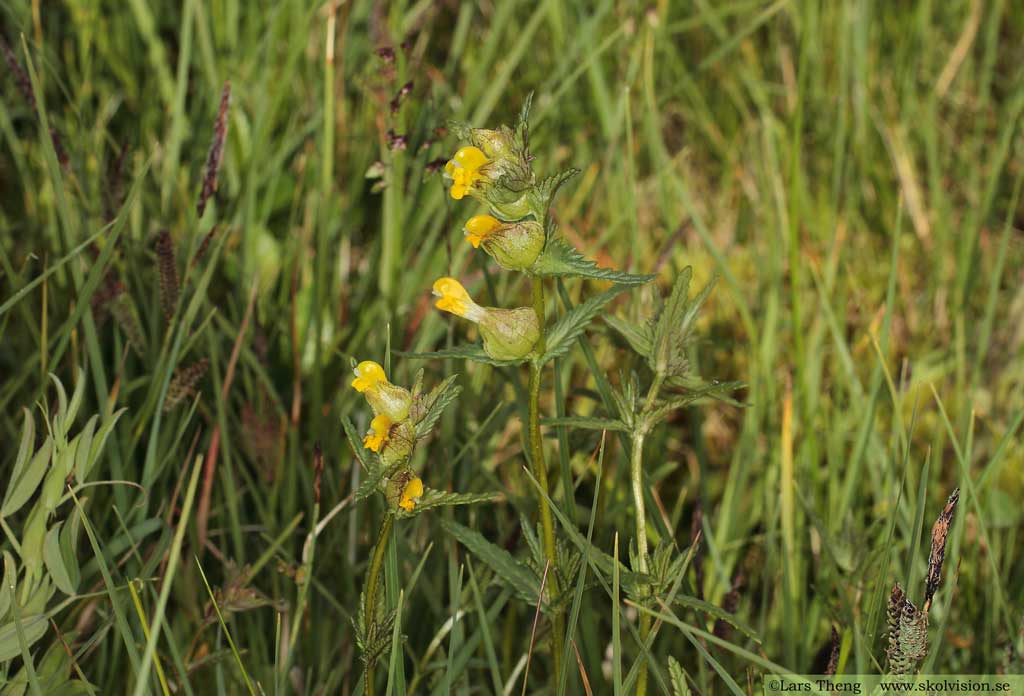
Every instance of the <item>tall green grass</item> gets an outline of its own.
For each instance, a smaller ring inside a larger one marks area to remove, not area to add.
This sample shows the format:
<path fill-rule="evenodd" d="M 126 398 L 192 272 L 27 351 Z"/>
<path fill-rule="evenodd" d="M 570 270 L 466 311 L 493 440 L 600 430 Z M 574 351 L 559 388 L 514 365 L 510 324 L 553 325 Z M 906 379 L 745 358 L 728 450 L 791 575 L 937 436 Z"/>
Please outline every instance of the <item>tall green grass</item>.
<path fill-rule="evenodd" d="M 28 407 L 40 424 L 56 400 L 51 371 L 70 389 L 87 379 L 78 424 L 126 408 L 91 476 L 99 484 L 82 492 L 81 584 L 40 640 L 0 666 L 0 678 L 40 692 L 51 669 L 85 677 L 98 693 L 160 693 L 162 678 L 188 693 L 317 693 L 356 693 L 362 671 L 351 628 L 382 510 L 344 502 L 361 480 L 340 424 L 348 416 L 363 430 L 366 413 L 349 385 L 349 357 L 385 360 L 387 349 L 425 351 L 457 342 L 460 329 L 428 309 L 429 284 L 444 272 L 482 280 L 494 299 L 528 295 L 470 252 L 458 231 L 471 210 L 451 205 L 432 164 L 458 147 L 440 128 L 451 117 L 482 126 L 512 121 L 527 93 L 535 92 L 530 144 L 540 172 L 576 165 L 584 172 L 563 194 L 557 212 L 563 234 L 606 266 L 659 273 L 660 284 L 622 297 L 610 310 L 624 319 L 644 318 L 680 268 L 693 265 L 697 286 L 719 275 L 689 357 L 704 375 L 745 382 L 744 407 L 706 403 L 681 412 L 646 437 L 648 535 L 692 555 L 675 594 L 654 613 L 655 638 L 640 646 L 637 607 L 625 601 L 620 566 L 586 557 L 573 586 L 563 675 L 552 676 L 543 619 L 531 644 L 534 613 L 445 530 L 465 526 L 516 554 L 529 546 L 532 485 L 523 468 L 526 379 L 513 369 L 427 363 L 435 382 L 458 370 L 463 393 L 415 462 L 437 488 L 506 491 L 503 502 L 421 516 L 393 537 L 384 565 L 386 608 L 401 607 L 390 659 L 379 666 L 391 693 L 521 693 L 547 688 L 574 693 L 626 693 L 647 660 L 651 693 L 672 693 L 668 657 L 675 657 L 695 692 L 742 693 L 764 670 L 823 670 L 837 629 L 839 669 L 852 674 L 885 669 L 885 603 L 896 580 L 921 604 L 928 527 L 953 488 L 961 488 L 942 584 L 931 608 L 929 670 L 974 673 L 1021 669 L 1024 568 L 1019 500 L 1024 493 L 1024 309 L 1021 201 L 1024 18 L 1012 1 L 814 2 L 747 0 L 677 2 L 311 3 L 290 0 L 259 7 L 231 0 L 158 3 L 69 0 L 0 4 L 2 32 L 27 80 L 28 100 L 7 61 L 0 91 L 0 442 L 0 481 L 9 481 Z M 565 544 L 627 556 L 634 534 L 626 442 L 608 434 L 547 427 L 553 503 Z M 616 333 L 601 330 L 593 343 L 557 361 L 544 414 L 608 416 L 608 389 L 640 366 L 617 361 Z M 226 145 L 216 193 L 201 218 L 195 210 L 225 80 L 232 86 Z M 169 232 L 180 293 L 165 319 L 156 239 Z M 205 359 L 210 366 L 176 407 L 164 410 L 185 369 Z M 561 310 L 598 289 L 567 285 L 548 305 Z M 314 444 L 325 456 L 320 507 L 314 512 Z M 14 515 L 0 547 L 11 552 L 25 516 Z M 420 364 L 394 359 L 396 381 L 409 383 Z M 56 513 L 62 520 L 80 507 L 69 498 Z M 720 609 L 735 586 L 734 612 Z"/>

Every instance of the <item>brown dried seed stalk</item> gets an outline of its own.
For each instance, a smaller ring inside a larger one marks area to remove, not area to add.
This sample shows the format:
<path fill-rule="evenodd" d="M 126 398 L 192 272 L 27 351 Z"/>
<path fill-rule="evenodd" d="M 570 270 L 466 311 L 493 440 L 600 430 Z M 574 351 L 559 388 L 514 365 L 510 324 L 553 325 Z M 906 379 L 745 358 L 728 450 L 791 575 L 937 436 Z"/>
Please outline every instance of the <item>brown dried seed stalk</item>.
<path fill-rule="evenodd" d="M 926 588 L 923 610 L 926 614 L 929 611 L 933 597 L 940 584 L 947 537 L 952 519 L 959 499 L 959 490 L 957 487 L 950 495 L 942 511 L 933 525 L 931 536 L 931 547 L 925 584 Z"/>
<path fill-rule="evenodd" d="M 322 475 L 324 468 L 324 461 L 322 449 L 319 442 L 314 444 L 313 459 L 314 478 L 313 487 L 315 504 L 319 504 L 321 500 L 321 485 Z"/>
<path fill-rule="evenodd" d="M 165 229 L 158 233 L 155 244 L 160 282 L 160 297 L 162 309 L 165 319 L 169 324 L 176 310 L 180 287 L 175 256 L 175 247 L 169 231 Z"/>
<path fill-rule="evenodd" d="M 11 47 L 4 38 L 0 36 L 0 49 L 3 53 L 5 61 L 19 91 L 33 113 L 37 110 L 37 104 L 29 76 L 23 67 Z M 70 161 L 59 133 L 55 127 L 51 126 L 49 130 L 52 144 L 58 161 L 62 167 L 67 168 Z"/>
<path fill-rule="evenodd" d="M 206 372 L 209 366 L 209 361 L 206 357 L 189 365 L 179 368 L 172 378 L 163 407 L 164 412 L 172 410 L 194 394 L 196 385 Z"/>
<path fill-rule="evenodd" d="M 831 647 L 828 661 L 824 673 L 826 675 L 834 675 L 837 669 L 840 646 L 840 636 L 834 625 L 832 626 L 830 639 Z"/>
<path fill-rule="evenodd" d="M 111 299 L 108 304 L 108 310 L 124 333 L 135 353 L 141 356 L 145 349 L 145 340 L 134 304 L 123 282 L 117 281 L 111 290 Z"/>
<path fill-rule="evenodd" d="M 228 113 L 231 90 L 229 81 L 224 82 L 218 114 L 215 125 L 213 138 L 207 156 L 204 172 L 203 186 L 197 204 L 197 211 L 198 217 L 202 217 L 208 201 L 217 189 L 218 176 L 222 161 L 228 126 Z"/>
<path fill-rule="evenodd" d="M 36 107 L 36 103 L 30 80 L 26 72 L 20 63 L 11 47 L 3 37 L 0 37 L 0 48 L 4 55 L 5 61 L 18 89 L 32 110 L 35 111 Z"/>

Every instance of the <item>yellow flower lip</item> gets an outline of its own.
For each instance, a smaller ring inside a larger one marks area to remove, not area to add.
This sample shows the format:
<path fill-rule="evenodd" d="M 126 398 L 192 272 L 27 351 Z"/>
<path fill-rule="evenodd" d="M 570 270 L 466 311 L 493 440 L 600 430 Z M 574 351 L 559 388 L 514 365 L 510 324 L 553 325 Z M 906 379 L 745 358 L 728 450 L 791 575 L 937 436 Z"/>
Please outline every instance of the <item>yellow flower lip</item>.
<path fill-rule="evenodd" d="M 402 493 L 399 505 L 404 511 L 410 511 L 414 509 L 417 503 L 424 493 L 424 487 L 422 481 L 419 477 L 413 477 L 406 485 Z"/>
<path fill-rule="evenodd" d="M 493 216 L 484 214 L 471 217 L 466 223 L 464 227 L 464 234 L 467 240 L 474 248 L 478 248 L 483 241 L 501 227 L 502 223 Z"/>
<path fill-rule="evenodd" d="M 432 294 L 440 298 L 434 303 L 437 308 L 478 322 L 483 314 L 483 309 L 478 306 L 458 280 L 450 277 L 442 277 L 433 283 Z"/>
<path fill-rule="evenodd" d="M 450 194 L 453 199 L 460 200 L 472 189 L 475 182 L 484 176 L 480 169 L 491 162 L 482 150 L 473 146 L 466 146 L 458 150 L 445 166 L 446 175 L 452 179 L 452 185 L 450 189 Z"/>
<path fill-rule="evenodd" d="M 389 438 L 391 428 L 393 424 L 391 420 L 386 415 L 382 414 L 373 418 L 370 424 L 370 428 L 363 440 L 364 448 L 379 453 Z"/>
<path fill-rule="evenodd" d="M 351 382 L 351 386 L 361 393 L 366 391 L 379 383 L 386 383 L 387 379 L 383 369 L 378 363 L 371 361 L 363 361 L 354 369 L 355 379 Z"/>

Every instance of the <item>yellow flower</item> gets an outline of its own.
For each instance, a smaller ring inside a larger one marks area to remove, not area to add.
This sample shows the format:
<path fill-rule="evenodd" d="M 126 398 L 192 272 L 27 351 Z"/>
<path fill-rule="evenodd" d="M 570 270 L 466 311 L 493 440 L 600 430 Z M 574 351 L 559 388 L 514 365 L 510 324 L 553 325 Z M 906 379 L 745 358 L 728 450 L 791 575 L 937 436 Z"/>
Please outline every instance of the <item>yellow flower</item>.
<path fill-rule="evenodd" d="M 397 423 L 408 417 L 412 401 L 411 393 L 406 389 L 392 384 L 388 381 L 383 369 L 378 363 L 371 361 L 363 361 L 357 365 L 354 371 L 355 377 L 351 384 L 357 391 L 364 394 L 375 415 L 384 415 L 393 423 Z"/>
<path fill-rule="evenodd" d="M 478 215 L 469 219 L 464 226 L 464 235 L 474 248 L 482 248 L 488 254 L 504 269 L 518 271 L 528 271 L 541 253 L 545 245 L 546 238 L 543 226 L 534 220 L 505 223 L 490 215 Z"/>
<path fill-rule="evenodd" d="M 393 423 L 386 415 L 381 414 L 374 417 L 370 424 L 370 428 L 363 440 L 364 448 L 379 453 L 386 442 L 388 441 Z"/>
<path fill-rule="evenodd" d="M 475 248 L 479 248 L 480 244 L 490 235 L 501 227 L 501 222 L 490 215 L 478 215 L 470 218 L 465 224 L 464 231 L 467 240 Z"/>
<path fill-rule="evenodd" d="M 476 304 L 459 281 L 449 277 L 442 277 L 433 284 L 433 294 L 439 297 L 435 304 L 438 308 L 468 319 L 475 322 L 479 322 L 485 314 L 483 308 Z"/>
<path fill-rule="evenodd" d="M 531 308 L 504 309 L 478 306 L 461 284 L 453 278 L 443 277 L 433 284 L 433 294 L 440 297 L 435 303 L 438 308 L 468 319 L 478 324 L 485 354 L 497 360 L 520 360 L 532 352 L 540 335 L 537 313 Z"/>
<path fill-rule="evenodd" d="M 399 506 L 406 511 L 410 511 L 414 509 L 418 501 L 424 492 L 424 487 L 420 477 L 412 477 L 404 487 L 399 504 Z"/>
<path fill-rule="evenodd" d="M 452 180 L 452 185 L 450 189 L 450 194 L 453 199 L 460 200 L 471 190 L 476 182 L 486 175 L 481 171 L 490 161 L 481 149 L 473 146 L 468 146 L 459 149 L 445 167 L 445 172 Z"/>

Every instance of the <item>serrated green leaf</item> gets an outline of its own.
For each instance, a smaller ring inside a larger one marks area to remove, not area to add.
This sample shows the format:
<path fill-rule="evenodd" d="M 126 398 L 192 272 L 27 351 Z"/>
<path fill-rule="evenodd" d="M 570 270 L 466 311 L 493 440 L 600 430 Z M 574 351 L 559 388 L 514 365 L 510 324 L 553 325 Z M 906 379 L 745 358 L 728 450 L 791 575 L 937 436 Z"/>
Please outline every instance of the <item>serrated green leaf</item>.
<path fill-rule="evenodd" d="M 714 286 L 716 280 L 712 279 L 691 301 L 689 297 L 689 288 L 692 277 L 692 268 L 688 266 L 680 273 L 675 282 L 671 293 L 654 327 L 650 365 L 655 373 L 668 376 L 681 374 L 686 368 L 685 346 L 697 315 Z"/>
<path fill-rule="evenodd" d="M 446 506 L 467 505 L 493 501 L 501 497 L 501 493 L 495 492 L 473 493 L 451 493 L 427 488 L 412 511 L 399 510 L 397 516 L 401 518 L 412 517 L 434 508 Z"/>
<path fill-rule="evenodd" d="M 558 519 L 561 530 L 585 557 L 588 553 L 591 562 L 603 575 L 610 576 L 617 568 L 620 575 L 623 587 L 628 587 L 631 593 L 642 586 L 646 588 L 653 582 L 654 578 L 647 574 L 636 573 L 626 570 L 623 564 L 590 542 L 580 533 L 566 516 L 540 488 L 538 483 L 530 472 L 525 471 L 539 495 L 546 497 L 553 512 Z"/>
<path fill-rule="evenodd" d="M 22 656 L 18 633 L 18 626 L 12 621 L 0 627 L 0 663 Z M 21 618 L 21 628 L 24 633 L 27 646 L 30 647 L 45 635 L 48 624 L 47 617 L 42 614 L 28 615 Z"/>
<path fill-rule="evenodd" d="M 370 470 L 366 478 L 361 483 L 355 494 L 355 501 L 358 502 L 368 497 L 379 490 L 379 486 L 384 477 L 385 471 L 385 467 L 377 465 L 374 469 Z"/>
<path fill-rule="evenodd" d="M 745 405 L 727 396 L 727 394 L 743 387 L 745 383 L 739 382 L 715 382 L 706 384 L 685 394 L 673 396 L 658 405 L 651 415 L 651 423 L 656 424 L 668 416 L 672 411 L 689 406 L 696 402 L 706 398 L 713 399 L 741 407 Z"/>
<path fill-rule="evenodd" d="M 421 415 L 416 421 L 415 431 L 417 440 L 428 435 L 446 408 L 457 398 L 461 391 L 461 387 L 453 385 L 458 375 L 452 375 L 434 388 L 420 401 Z"/>
<path fill-rule="evenodd" d="M 348 417 L 342 417 L 342 425 L 354 454 L 365 471 L 372 472 L 382 467 L 375 467 L 370 461 L 367 455 L 364 447 L 362 438 L 358 435 L 354 425 Z"/>
<path fill-rule="evenodd" d="M 545 418 L 540 421 L 543 426 L 554 427 L 564 427 L 604 431 L 628 431 L 629 427 L 620 420 L 603 418 L 575 416 L 565 416 L 567 417 L 549 418 Z"/>
<path fill-rule="evenodd" d="M 675 657 L 669 656 L 668 661 L 668 669 L 670 681 L 673 691 L 673 696 L 690 696 L 691 692 L 685 678 L 684 672 Z"/>
<path fill-rule="evenodd" d="M 527 358 L 516 360 L 496 360 L 487 355 L 479 345 L 471 344 L 432 352 L 407 352 L 393 351 L 396 356 L 413 359 L 447 359 L 451 358 L 468 360 L 500 367 L 518 365 L 528 362 Z"/>
<path fill-rule="evenodd" d="M 76 594 L 77 586 L 65 564 L 60 545 L 60 532 L 63 523 L 59 522 L 46 533 L 43 549 L 43 557 L 46 568 L 58 589 L 67 595 L 72 596 Z"/>
<path fill-rule="evenodd" d="M 49 467 L 51 453 L 53 442 L 52 437 L 48 437 L 42 447 L 38 450 L 17 481 L 10 486 L 5 494 L 3 503 L 0 507 L 0 517 L 6 517 L 18 511 L 28 500 L 36 490 Z"/>
<path fill-rule="evenodd" d="M 441 519 L 442 527 L 478 558 L 495 572 L 498 578 L 518 595 L 522 599 L 532 604 L 536 604 L 540 589 L 540 580 L 534 572 L 514 558 L 509 552 L 486 539 L 477 531 L 453 521 Z"/>
<path fill-rule="evenodd" d="M 675 598 L 674 603 L 692 609 L 705 613 L 716 619 L 722 620 L 731 625 L 757 644 L 761 644 L 761 639 L 754 630 L 741 621 L 734 615 L 715 605 L 695 597 L 680 595 Z"/>
<path fill-rule="evenodd" d="M 541 276 L 560 276 L 577 277 L 611 281 L 623 285 L 638 285 L 650 281 L 655 276 L 649 275 L 637 275 L 621 271 L 599 267 L 596 262 L 586 258 L 562 238 L 553 236 L 548 241 L 543 251 L 531 267 L 529 272 Z"/>
<path fill-rule="evenodd" d="M 652 348 L 652 333 L 649 327 L 635 325 L 612 315 L 604 316 L 604 321 L 624 338 L 636 353 L 649 361 Z"/>
<path fill-rule="evenodd" d="M 547 335 L 545 352 L 541 362 L 545 363 L 568 352 L 574 342 L 586 329 L 591 322 L 611 300 L 627 288 L 622 285 L 617 285 L 606 291 L 591 297 L 576 306 L 557 320 L 550 328 Z"/>

